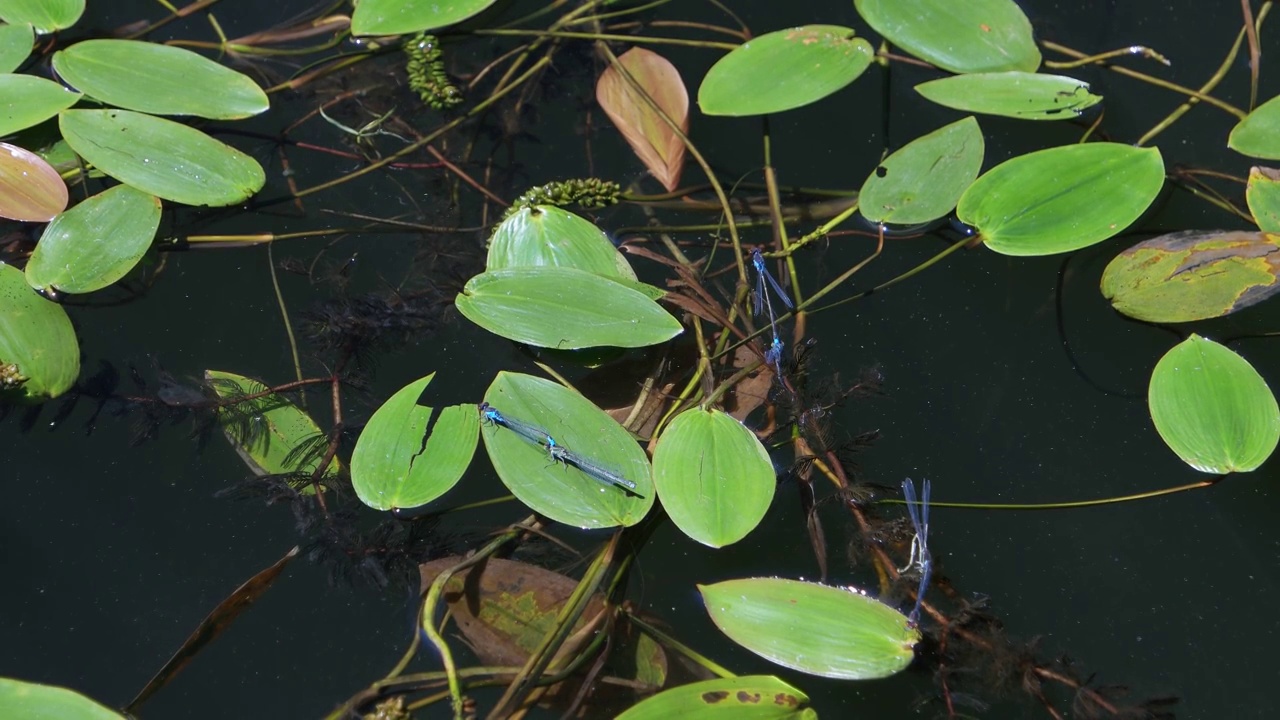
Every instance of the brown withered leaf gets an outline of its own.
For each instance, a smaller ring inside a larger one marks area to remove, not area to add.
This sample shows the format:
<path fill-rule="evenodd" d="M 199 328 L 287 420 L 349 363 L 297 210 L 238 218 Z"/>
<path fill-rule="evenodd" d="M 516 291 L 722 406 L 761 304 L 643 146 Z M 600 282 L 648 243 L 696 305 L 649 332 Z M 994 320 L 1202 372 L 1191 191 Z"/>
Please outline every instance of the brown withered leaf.
<path fill-rule="evenodd" d="M 156 692 L 165 686 L 175 676 L 209 643 L 220 635 L 241 613 L 247 609 L 270 587 L 287 565 L 300 551 L 296 545 L 274 564 L 261 571 L 240 586 L 221 602 L 200 624 L 166 663 L 129 704 L 124 710 L 131 714 Z"/>
<path fill-rule="evenodd" d="M 484 665 L 522 667 L 555 623 L 558 614 L 577 586 L 576 579 L 520 562 L 490 557 L 484 562 L 453 575 L 445 585 L 443 599 L 459 633 Z M 668 677 L 667 660 L 663 650 L 650 644 L 638 644 L 627 623 L 621 622 L 614 626 L 615 640 L 605 672 L 616 681 L 594 683 L 582 710 L 590 717 L 611 717 L 635 702 L 636 692 L 647 694 Z M 560 667 L 588 644 L 603 625 L 602 613 L 608 612 L 602 595 L 597 593 L 588 602 L 587 608 L 551 665 Z M 539 705 L 565 709 L 580 695 L 585 677 L 580 674 L 542 689 L 534 696 Z M 421 590 L 424 594 L 439 574 L 464 560 L 455 555 L 420 565 Z"/>
<path fill-rule="evenodd" d="M 678 186 L 684 163 L 685 147 L 680 138 L 644 100 L 641 96 L 614 67 L 610 66 L 601 74 L 596 87 L 597 101 L 653 176 L 659 180 L 669 192 Z M 676 68 L 662 56 L 643 48 L 633 48 L 619 57 L 619 62 L 654 101 L 687 135 L 689 120 L 689 100 L 687 90 Z"/>

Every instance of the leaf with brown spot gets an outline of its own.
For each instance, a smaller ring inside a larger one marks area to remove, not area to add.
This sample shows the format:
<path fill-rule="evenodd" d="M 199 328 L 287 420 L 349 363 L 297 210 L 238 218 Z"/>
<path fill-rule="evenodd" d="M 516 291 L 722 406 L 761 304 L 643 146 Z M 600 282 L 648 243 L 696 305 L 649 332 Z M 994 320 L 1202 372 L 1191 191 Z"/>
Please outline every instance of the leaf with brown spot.
<path fill-rule="evenodd" d="M 1260 302 L 1280 290 L 1280 236 L 1257 232 L 1229 231 L 1185 231 L 1151 238 L 1124 251 L 1109 263 L 1101 278 L 1101 292 L 1119 312 L 1140 320 L 1161 323 L 1185 322 L 1224 316 Z"/>
<path fill-rule="evenodd" d="M 652 175 L 670 192 L 678 186 L 683 167 L 686 148 L 680 137 L 644 99 L 634 86 L 614 67 L 610 66 L 601 74 L 596 87 L 596 99 Z M 687 90 L 676 68 L 662 56 L 643 48 L 633 48 L 618 58 L 619 62 L 639 87 L 652 98 L 654 103 L 687 134 L 689 122 L 689 102 Z"/>

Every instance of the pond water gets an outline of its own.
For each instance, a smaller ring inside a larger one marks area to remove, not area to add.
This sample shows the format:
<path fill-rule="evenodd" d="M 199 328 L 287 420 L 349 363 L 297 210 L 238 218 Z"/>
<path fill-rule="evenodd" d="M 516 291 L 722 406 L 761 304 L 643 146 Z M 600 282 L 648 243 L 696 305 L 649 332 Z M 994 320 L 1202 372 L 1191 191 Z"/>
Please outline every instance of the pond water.
<path fill-rule="evenodd" d="M 882 438 L 858 456 L 866 480 L 895 488 L 904 477 L 931 479 L 935 501 L 1029 504 L 1120 496 L 1193 482 L 1203 477 L 1176 459 L 1153 430 L 1144 399 L 1149 372 L 1178 335 L 1125 320 L 1097 292 L 1102 269 L 1119 250 L 1162 231 L 1243 227 L 1240 221 L 1179 189 L 1171 188 L 1131 232 L 1067 258 L 1008 258 L 981 248 L 963 251 L 895 288 L 811 316 L 805 332 L 817 340 L 817 370 L 847 380 L 871 366 L 883 375 L 883 394 L 839 407 L 834 425 L 846 436 L 877 430 Z M 0 425 L 6 498 L 1 505 L 0 675 L 68 686 L 115 707 L 126 704 L 219 600 L 301 540 L 287 506 L 214 495 L 246 477 L 244 464 L 218 434 L 194 441 L 190 419 L 159 428 L 155 438 L 136 445 L 138 415 L 96 417 L 88 400 L 65 419 L 11 413 Z M 1177 718 L 1274 718 L 1271 600 L 1280 588 L 1280 507 L 1274 462 L 1206 490 L 1102 507 L 1044 511 L 933 510 L 929 544 L 954 601 L 986 600 L 1010 637 L 1034 643 L 1042 658 L 1066 657 L 1097 686 L 1127 685 L 1131 699 L 1178 696 Z M 406 646 L 417 601 L 413 589 L 331 581 L 327 565 L 298 559 L 265 595 L 145 708 L 144 717 L 318 717 L 389 670 Z M 135 302 L 69 308 L 83 349 L 84 379 L 108 362 L 124 375 L 117 391 L 132 395 L 131 365 L 157 390 L 157 366 L 182 381 L 213 367 L 281 384 L 295 377 L 263 247 L 169 253 L 160 282 Z M 444 402 L 476 402 L 499 370 L 540 373 L 528 354 L 472 325 L 448 307 L 454 287 L 482 267 L 483 229 L 456 233 L 370 232 L 278 242 L 275 263 L 344 271 L 348 295 L 421 296 L 424 326 L 376 355 L 365 394 L 352 393 L 345 413 L 356 426 L 393 391 L 433 370 L 447 379 Z M 739 674 L 777 672 L 808 693 L 826 717 L 944 716 L 932 678 L 918 671 L 868 683 L 826 681 L 779 670 L 723 639 L 706 618 L 695 584 L 746 576 L 817 577 L 795 485 L 783 484 L 764 523 L 741 543 L 715 552 L 662 525 L 639 558 L 631 599 L 671 624 L 675 634 Z M 874 67 L 850 88 L 818 104 L 772 117 L 773 151 L 783 183 L 854 190 L 889 149 L 961 116 L 921 101 L 911 88 L 930 73 L 897 65 L 889 75 Z M 582 47 L 565 51 L 524 112 L 491 118 L 475 157 L 494 157 L 492 187 L 506 199 L 547 180 L 598 174 L 628 183 L 644 171 L 590 101 L 594 61 Z M 1156 3 L 1066 2 L 1021 2 L 1040 37 L 1090 52 L 1147 44 L 1171 58 L 1170 68 L 1128 59 L 1122 63 L 1194 88 L 1211 76 L 1239 32 L 1239 7 L 1178 0 Z M 286 232 L 362 224 L 334 211 L 472 229 L 486 223 L 474 192 L 450 198 L 445 169 L 387 171 L 308 197 L 301 212 L 289 202 L 264 202 L 248 212 L 185 213 L 161 227 L 172 235 Z M 255 155 L 269 170 L 264 200 L 287 198 L 274 136 L 342 88 L 371 87 L 366 115 L 347 105 L 342 121 L 355 127 L 396 106 L 422 131 L 439 121 L 429 110 L 406 110 L 384 63 L 275 101 L 271 112 L 220 136 Z M 1233 117 L 1199 106 L 1157 139 L 1168 168 L 1195 165 L 1244 177 L 1251 162 L 1224 147 Z M 1102 70 L 1078 71 L 1105 98 L 1103 130 L 1115 141 L 1131 142 L 1180 103 L 1177 95 Z M 695 113 L 690 132 L 724 179 L 759 170 L 759 123 Z M 1078 140 L 1082 126 L 981 118 L 989 168 L 1011 155 Z M 848 24 L 870 35 L 847 1 L 811 3 L 731 3 L 755 33 L 811 22 Z M 867 290 L 933 257 L 947 241 L 928 236 L 890 242 L 884 255 L 852 280 L 847 294 Z M 868 237 L 844 236 L 800 257 L 801 278 L 819 287 L 873 249 Z M 307 5 L 222 0 L 214 12 L 230 37 L 286 22 Z M 874 587 L 874 579 L 844 552 L 856 532 L 835 502 L 824 507 L 833 582 Z M 526 515 L 516 503 L 451 516 L 443 525 L 453 548 L 477 547 L 486 533 Z M 291 176 L 303 187 L 352 171 L 359 162 L 288 147 Z M 1266 303 L 1226 320 L 1196 325 L 1196 331 L 1220 339 L 1275 329 L 1276 304 Z M 343 291 L 285 271 L 281 289 L 295 319 Z M 88 27 L 105 30 L 158 13 L 153 3 L 90 1 Z M 959 709 L 984 718 L 1048 717 L 1024 695 L 978 696 L 990 710 Z M 482 454 L 450 502 L 487 499 L 503 491 Z M 664 51 L 693 88 L 720 52 L 676 47 Z M 1279 377 L 1280 351 L 1266 338 L 1232 343 L 1268 379 Z M 491 38 L 461 45 L 453 61 L 470 73 L 512 44 Z M 315 119 L 290 137 L 329 148 L 350 148 L 341 130 Z M 1248 105 L 1247 53 L 1216 93 L 1239 106 Z M 152 39 L 214 37 L 198 16 L 166 27 Z M 598 213 L 606 231 L 637 223 L 634 207 Z M 314 342 L 303 347 L 305 373 L 327 373 Z M 726 22 L 713 8 L 690 4 L 680 11 L 703 21 Z M 274 78 L 292 72 L 290 62 L 269 59 L 254 66 Z M 583 549 L 601 538 L 557 529 Z M 1264 71 L 1259 97 L 1270 98 L 1280 87 Z M 317 393 L 310 407 L 327 423 L 326 399 Z M 1280 48 L 1263 32 L 1263 61 Z M 502 11 L 513 19 L 529 9 L 528 2 Z"/>

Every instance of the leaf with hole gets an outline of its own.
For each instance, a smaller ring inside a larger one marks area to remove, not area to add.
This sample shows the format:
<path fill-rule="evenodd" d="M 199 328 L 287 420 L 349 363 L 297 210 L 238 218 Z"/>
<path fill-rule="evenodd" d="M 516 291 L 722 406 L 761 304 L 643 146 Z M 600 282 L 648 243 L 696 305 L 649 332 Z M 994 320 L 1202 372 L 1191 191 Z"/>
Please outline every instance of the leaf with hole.
<path fill-rule="evenodd" d="M 425 403 L 426 389 L 434 377 L 434 373 L 403 387 L 375 411 L 362 431 L 351 457 L 350 467 L 353 489 L 363 503 L 377 510 L 420 507 L 442 496 L 456 485 L 466 470 L 475 452 L 478 440 L 479 418 L 474 405 L 458 405 L 437 409 Z"/>
<path fill-rule="evenodd" d="M 804 692 L 773 676 L 739 676 L 714 679 L 677 686 L 643 700 L 617 716 L 616 720 L 670 720 L 674 718 L 697 718 L 701 720 L 817 720 L 818 716 Z"/>
<path fill-rule="evenodd" d="M 985 143 L 976 119 L 968 117 L 916 139 L 886 158 L 866 180 L 859 194 L 859 209 L 866 218 L 877 223 L 909 224 L 926 223 L 945 216 L 953 210 L 962 194 L 976 178 L 983 162 Z"/>

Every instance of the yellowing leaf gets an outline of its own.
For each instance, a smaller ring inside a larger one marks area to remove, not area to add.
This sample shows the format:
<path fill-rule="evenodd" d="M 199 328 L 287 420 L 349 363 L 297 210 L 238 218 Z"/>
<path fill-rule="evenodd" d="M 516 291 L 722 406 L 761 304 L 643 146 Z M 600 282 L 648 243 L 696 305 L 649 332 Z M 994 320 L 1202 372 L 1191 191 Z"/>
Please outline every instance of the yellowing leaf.
<path fill-rule="evenodd" d="M 611 66 L 603 72 L 597 83 L 596 96 L 598 102 L 652 175 L 659 180 L 669 192 L 678 186 L 685 155 L 685 147 L 680 138 L 616 68 Z M 643 48 L 634 48 L 619 57 L 619 62 L 635 81 L 672 120 L 686 133 L 688 129 L 688 93 L 676 68 L 662 56 Z"/>

